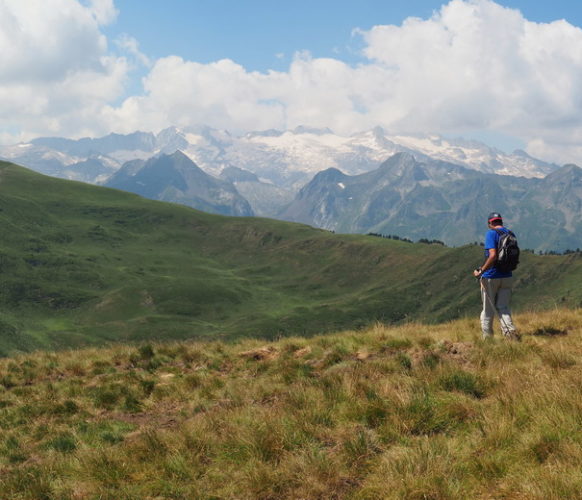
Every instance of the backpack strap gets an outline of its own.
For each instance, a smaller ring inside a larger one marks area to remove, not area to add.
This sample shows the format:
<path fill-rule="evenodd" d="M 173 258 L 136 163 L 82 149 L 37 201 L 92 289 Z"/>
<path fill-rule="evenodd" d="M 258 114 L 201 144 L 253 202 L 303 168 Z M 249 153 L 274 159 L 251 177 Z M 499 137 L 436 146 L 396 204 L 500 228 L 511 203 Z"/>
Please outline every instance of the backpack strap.
<path fill-rule="evenodd" d="M 515 238 L 515 234 L 510 230 L 506 228 L 503 228 L 507 231 L 505 232 L 495 228 L 493 228 L 497 233 L 500 236 L 505 235 L 509 235 Z"/>
<path fill-rule="evenodd" d="M 509 235 L 515 238 L 515 234 L 510 230 L 508 228 L 504 228 L 505 230 L 505 231 L 495 228 L 493 228 L 499 236 L 505 235 Z"/>
<path fill-rule="evenodd" d="M 499 258 L 499 248 L 502 236 L 507 234 L 509 234 L 495 227 L 493 228 L 498 235 L 498 239 L 496 243 L 496 252 L 497 250 L 496 263 Z M 507 230 L 507 231 L 511 232 L 508 230 Z"/>

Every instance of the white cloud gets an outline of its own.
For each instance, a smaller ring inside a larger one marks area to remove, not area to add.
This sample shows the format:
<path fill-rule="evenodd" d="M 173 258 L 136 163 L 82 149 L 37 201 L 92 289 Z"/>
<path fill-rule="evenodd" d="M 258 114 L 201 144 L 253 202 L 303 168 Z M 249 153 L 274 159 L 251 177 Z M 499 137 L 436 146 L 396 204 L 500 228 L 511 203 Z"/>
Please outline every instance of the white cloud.
<path fill-rule="evenodd" d="M 287 71 L 251 72 L 229 59 L 203 64 L 171 55 L 152 62 L 143 84 L 143 95 L 129 97 L 118 106 L 110 104 L 118 97 L 128 70 L 128 61 L 111 55 L 99 27 L 115 18 L 116 11 L 111 0 L 96 0 L 83 4 L 73 0 L 51 0 L 49 9 L 43 0 L 27 0 L 36 4 L 32 19 L 26 19 L 18 2 L 0 1 L 0 51 L 9 67 L 0 74 L 0 124 L 13 115 L 22 128 L 33 132 L 48 129 L 78 135 L 78 130 L 128 132 L 138 129 L 158 130 L 169 125 L 206 124 L 235 131 L 294 127 L 301 124 L 319 127 L 328 126 L 343 134 L 381 125 L 397 133 L 423 132 L 467 135 L 488 130 L 524 140 L 530 153 L 556 162 L 581 162 L 582 117 L 582 30 L 564 21 L 537 23 L 529 21 L 517 10 L 504 7 L 490 0 L 451 0 L 428 19 L 408 18 L 400 25 L 381 25 L 357 33 L 363 43 L 365 62 L 353 67 L 336 58 L 313 58 L 307 53 L 296 54 Z M 149 62 L 139 50 L 138 42 L 127 35 L 116 42 L 130 56 L 147 66 Z M 32 117 L 43 116 L 36 128 L 31 125 Z M 65 81 L 70 98 L 60 89 Z"/>
<path fill-rule="evenodd" d="M 155 130 L 170 125 L 184 126 L 202 123 L 217 127 L 226 127 L 232 130 L 242 130 L 254 127 L 269 128 L 273 123 L 284 124 L 284 111 L 281 105 L 270 101 L 272 93 L 267 89 L 279 78 L 284 78 L 284 74 L 272 72 L 267 75 L 247 72 L 243 67 L 227 59 L 208 64 L 201 64 L 187 61 L 175 56 L 157 60 L 150 73 L 144 80 L 145 97 L 132 97 L 127 99 L 119 109 L 109 108 L 105 114 L 111 122 L 121 123 L 123 131 L 130 131 L 138 128 Z"/>
<path fill-rule="evenodd" d="M 501 6 L 489 0 L 452 0 L 429 19 L 408 18 L 401 26 L 377 26 L 360 34 L 365 43 L 364 54 L 369 61 L 354 68 L 337 59 L 314 59 L 307 53 L 297 54 L 287 72 L 251 73 L 230 60 L 200 64 L 173 57 L 158 60 L 145 80 L 145 97 L 129 98 L 119 109 L 109 109 L 108 115 L 128 131 L 139 124 L 147 123 L 152 129 L 172 124 L 184 125 L 202 123 L 229 129 L 291 128 L 298 125 L 330 126 L 339 132 L 349 133 L 377 125 L 399 132 L 469 133 L 488 129 L 519 138 L 530 144 L 530 150 L 554 161 L 575 160 L 578 153 L 576 142 L 582 133 L 580 88 L 582 81 L 582 30 L 563 21 L 541 24 L 527 21 L 519 11 Z"/>
<path fill-rule="evenodd" d="M 389 126 L 399 129 L 445 131 L 491 129 L 515 136 L 533 144 L 541 137 L 551 137 L 557 129 L 559 135 L 567 134 L 573 139 L 582 132 L 580 89 L 582 74 L 582 30 L 563 21 L 541 24 L 527 21 L 519 11 L 506 8 L 488 0 L 461 1 L 453 0 L 429 20 L 409 19 L 400 27 L 379 25 L 363 35 L 367 43 L 366 53 L 376 64 L 392 69 L 394 79 L 390 85 L 396 100 L 379 103 L 379 111 L 393 114 L 395 107 L 400 110 L 400 117 L 390 121 Z M 568 154 L 564 144 L 556 145 L 556 150 L 545 157 L 561 161 L 565 160 Z"/>
<path fill-rule="evenodd" d="M 116 12 L 111 0 L 94 0 L 85 6 L 76 0 L 30 0 L 22 1 L 0 0 L 0 53 L 2 57 L 2 68 L 0 72 L 0 130 L 6 138 L 6 130 L 19 132 L 10 134 L 25 137 L 37 134 L 76 134 L 83 130 L 95 131 L 94 116 L 105 104 L 120 96 L 127 76 L 128 65 L 125 59 L 112 56 L 109 52 L 106 38 L 100 30 L 100 26 L 115 19 Z"/>
<path fill-rule="evenodd" d="M 89 9 L 92 14 L 100 25 L 104 25 L 108 24 L 112 22 L 117 18 L 118 12 L 114 5 L 113 0 L 89 0 Z"/>
<path fill-rule="evenodd" d="M 142 65 L 147 67 L 151 66 L 151 62 L 149 58 L 139 50 L 139 42 L 133 37 L 127 34 L 123 34 L 115 40 L 116 45 L 122 50 L 133 56 L 138 63 Z"/>

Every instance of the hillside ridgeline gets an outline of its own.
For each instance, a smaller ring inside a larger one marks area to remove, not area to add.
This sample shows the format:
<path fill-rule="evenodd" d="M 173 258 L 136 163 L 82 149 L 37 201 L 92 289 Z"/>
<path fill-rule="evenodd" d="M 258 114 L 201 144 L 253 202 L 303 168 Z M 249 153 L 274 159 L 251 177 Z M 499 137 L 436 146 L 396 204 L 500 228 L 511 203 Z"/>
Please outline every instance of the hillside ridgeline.
<path fill-rule="evenodd" d="M 8 163 L 0 163 L 0 354 L 43 348 L 73 347 L 114 341 L 188 339 L 231 339 L 242 336 L 270 338 L 294 334 L 309 334 L 363 327 L 378 320 L 389 323 L 413 320 L 442 321 L 479 311 L 478 287 L 469 271 L 482 261 L 482 249 L 475 244 L 451 249 L 437 245 L 415 244 L 361 235 L 339 235 L 298 224 L 264 219 L 210 215 L 187 207 L 149 200 L 116 190 L 47 177 Z M 580 280 L 582 261 L 579 254 L 539 257 L 525 252 L 516 280 L 516 307 L 580 306 L 582 299 Z"/>

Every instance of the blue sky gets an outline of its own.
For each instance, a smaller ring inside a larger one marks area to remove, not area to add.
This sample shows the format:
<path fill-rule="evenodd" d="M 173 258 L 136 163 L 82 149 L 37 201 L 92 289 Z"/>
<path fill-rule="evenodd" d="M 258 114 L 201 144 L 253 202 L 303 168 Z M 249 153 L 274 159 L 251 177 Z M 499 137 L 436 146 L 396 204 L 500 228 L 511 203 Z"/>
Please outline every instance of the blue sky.
<path fill-rule="evenodd" d="M 123 33 L 129 33 L 139 41 L 142 52 L 155 59 L 173 54 L 195 61 L 206 63 L 225 58 L 233 59 L 249 70 L 265 71 L 269 69 L 285 69 L 296 51 L 308 50 L 316 57 L 336 57 L 348 62 L 360 62 L 363 58 L 358 52 L 362 45 L 351 34 L 355 28 L 367 30 L 376 25 L 389 24 L 400 24 L 408 17 L 428 18 L 446 2 L 442 0 L 297 0 L 290 1 L 260 0 L 172 0 L 165 2 L 158 0 L 118 0 L 114 3 L 119 11 L 118 19 L 104 31 L 113 39 Z M 499 5 L 519 9 L 529 21 L 546 22 L 563 19 L 582 27 L 582 3 L 578 0 L 522 0 L 516 1 L 500 0 Z"/>
<path fill-rule="evenodd" d="M 149 57 L 156 59 L 172 54 L 197 62 L 208 63 L 225 58 L 234 60 L 250 71 L 286 70 L 297 51 L 309 51 L 313 57 L 325 57 L 336 58 L 353 65 L 364 61 L 361 38 L 353 34 L 355 29 L 368 30 L 376 25 L 400 24 L 409 17 L 429 18 L 447 2 L 440 0 L 361 0 L 357 1 L 335 0 L 297 0 L 290 2 L 262 0 L 209 0 L 205 1 L 173 0 L 168 3 L 151 0 L 117 0 L 115 4 L 119 11 L 118 20 L 105 31 L 113 40 L 123 33 L 129 33 L 139 41 L 141 51 Z M 563 19 L 582 27 L 582 3 L 570 0 L 538 1 L 525 0 L 511 1 L 501 0 L 498 4 L 520 10 L 529 21 L 547 22 Z M 500 132 L 485 130 L 472 130 L 469 136 L 508 151 L 525 147 L 524 141 Z M 129 87 L 129 93 L 139 93 L 139 81 L 136 77 L 133 85 Z"/>
<path fill-rule="evenodd" d="M 316 57 L 340 57 L 344 60 L 361 60 L 356 51 L 358 47 L 351 35 L 353 28 L 368 29 L 376 24 L 397 23 L 410 16 L 430 17 L 434 9 L 442 4 L 433 0 L 411 1 L 312 1 L 301 0 L 290 2 L 257 0 L 251 1 L 218 0 L 208 1 L 173 0 L 169 3 L 154 1 L 121 0 L 115 3 L 120 12 L 118 19 L 108 30 L 113 37 L 123 32 L 130 33 L 137 38 L 143 51 L 154 57 L 162 57 L 171 54 L 177 54 L 189 59 L 206 63 L 225 58 L 233 59 L 251 70 L 283 69 L 296 51 L 308 50 Z"/>
<path fill-rule="evenodd" d="M 582 5 L 579 1 L 471 0 L 361 0 L 357 1 L 175 0 L 0 0 L 0 55 L 4 64 L 0 74 L 0 144 L 13 143 L 41 135 L 73 137 L 104 135 L 111 132 L 128 133 L 138 129 L 156 132 L 170 125 L 184 127 L 203 124 L 237 133 L 270 128 L 327 127 L 345 135 L 380 125 L 393 134 L 435 134 L 479 139 L 505 150 L 521 147 L 534 156 L 560 163 L 582 161 Z"/>

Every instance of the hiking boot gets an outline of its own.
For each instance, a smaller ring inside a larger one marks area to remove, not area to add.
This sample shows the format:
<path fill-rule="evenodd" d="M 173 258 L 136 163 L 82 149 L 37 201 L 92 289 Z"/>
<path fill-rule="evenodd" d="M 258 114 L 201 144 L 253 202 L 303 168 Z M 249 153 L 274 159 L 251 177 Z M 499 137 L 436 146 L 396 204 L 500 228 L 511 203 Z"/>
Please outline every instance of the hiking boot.
<path fill-rule="evenodd" d="M 515 330 L 513 330 L 506 333 L 504 331 L 504 335 L 507 340 L 519 342 L 521 341 L 521 335 Z"/>

